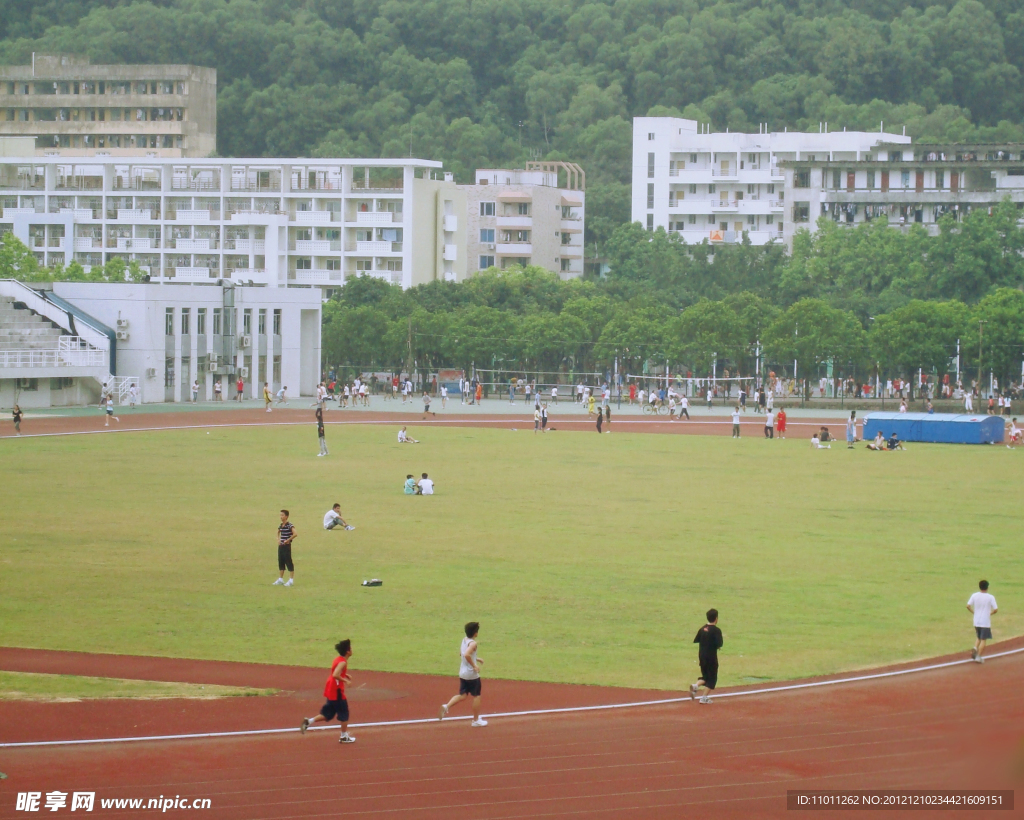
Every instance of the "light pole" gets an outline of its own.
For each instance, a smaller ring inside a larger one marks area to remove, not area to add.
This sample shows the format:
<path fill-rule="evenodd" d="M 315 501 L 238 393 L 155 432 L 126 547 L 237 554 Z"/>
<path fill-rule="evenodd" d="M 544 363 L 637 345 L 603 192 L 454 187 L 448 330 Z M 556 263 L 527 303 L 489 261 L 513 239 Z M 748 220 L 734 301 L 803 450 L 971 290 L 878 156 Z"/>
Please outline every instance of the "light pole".
<path fill-rule="evenodd" d="M 988 320 L 979 320 L 979 351 L 978 374 L 977 383 L 979 394 L 982 389 L 982 352 L 983 348 L 982 344 L 983 336 L 983 326 Z"/>

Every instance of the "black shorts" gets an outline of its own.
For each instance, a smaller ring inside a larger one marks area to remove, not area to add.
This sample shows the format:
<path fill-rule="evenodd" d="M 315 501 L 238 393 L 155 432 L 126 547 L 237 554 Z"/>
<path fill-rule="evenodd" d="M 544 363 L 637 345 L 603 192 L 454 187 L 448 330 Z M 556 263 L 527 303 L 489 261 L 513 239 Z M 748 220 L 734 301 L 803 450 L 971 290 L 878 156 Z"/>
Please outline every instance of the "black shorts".
<path fill-rule="evenodd" d="M 287 569 L 290 572 L 294 572 L 294 567 L 292 559 L 291 548 L 291 544 L 283 544 L 278 546 L 278 556 L 279 570 L 283 571 Z"/>
<path fill-rule="evenodd" d="M 717 657 L 710 659 L 700 658 L 700 668 L 701 672 L 700 679 L 704 681 L 704 685 L 710 690 L 714 690 L 717 684 L 718 668 L 718 662 Z"/>
<path fill-rule="evenodd" d="M 341 698 L 336 700 L 327 700 L 321 709 L 320 714 L 328 721 L 337 718 L 338 722 L 346 723 L 349 719 L 349 708 L 347 699 Z"/>
<path fill-rule="evenodd" d="M 975 627 L 976 633 L 978 640 L 991 640 L 992 636 L 991 627 Z"/>
<path fill-rule="evenodd" d="M 480 697 L 482 684 L 480 678 L 469 680 L 460 678 L 460 684 L 459 695 L 469 695 L 473 697 Z"/>

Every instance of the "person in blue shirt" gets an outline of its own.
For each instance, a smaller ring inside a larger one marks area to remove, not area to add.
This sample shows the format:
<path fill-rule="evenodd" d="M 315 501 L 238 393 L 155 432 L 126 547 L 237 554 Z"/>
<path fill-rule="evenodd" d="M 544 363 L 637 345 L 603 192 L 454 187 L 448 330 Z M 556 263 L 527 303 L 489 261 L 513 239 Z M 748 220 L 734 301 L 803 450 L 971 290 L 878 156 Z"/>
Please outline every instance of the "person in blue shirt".
<path fill-rule="evenodd" d="M 414 478 L 411 474 L 407 476 L 404 486 L 404 494 L 415 494 L 416 490 L 416 483 Z"/>
<path fill-rule="evenodd" d="M 886 443 L 887 449 L 891 451 L 898 450 L 905 450 L 906 449 L 897 437 L 895 432 L 892 432 Z"/>

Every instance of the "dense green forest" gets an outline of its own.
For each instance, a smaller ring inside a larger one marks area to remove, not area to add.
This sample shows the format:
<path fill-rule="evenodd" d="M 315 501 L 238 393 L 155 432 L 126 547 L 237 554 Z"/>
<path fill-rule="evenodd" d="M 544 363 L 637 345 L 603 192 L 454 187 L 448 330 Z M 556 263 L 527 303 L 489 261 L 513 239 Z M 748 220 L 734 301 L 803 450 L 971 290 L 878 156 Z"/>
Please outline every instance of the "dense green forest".
<path fill-rule="evenodd" d="M 0 0 L 0 64 L 27 63 L 32 51 L 86 52 L 96 63 L 194 63 L 218 69 L 218 150 L 222 156 L 359 156 L 414 155 L 440 159 L 465 182 L 476 167 L 520 163 L 535 156 L 580 161 L 588 175 L 588 243 L 602 245 L 629 215 L 631 116 L 677 112 L 721 128 L 814 128 L 823 120 L 833 128 L 884 128 L 926 139 L 1019 139 L 1024 137 L 1024 7 L 1015 0 L 512 0 Z"/>

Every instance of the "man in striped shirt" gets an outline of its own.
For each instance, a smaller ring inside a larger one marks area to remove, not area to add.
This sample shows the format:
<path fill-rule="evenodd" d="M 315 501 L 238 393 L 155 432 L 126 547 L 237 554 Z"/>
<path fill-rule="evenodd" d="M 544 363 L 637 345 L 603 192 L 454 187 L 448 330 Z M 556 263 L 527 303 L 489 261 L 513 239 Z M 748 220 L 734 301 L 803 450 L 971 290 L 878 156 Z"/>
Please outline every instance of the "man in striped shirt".
<path fill-rule="evenodd" d="M 296 529 L 289 519 L 289 511 L 283 509 L 279 512 L 281 522 L 278 529 L 279 540 L 278 549 L 279 577 L 272 585 L 294 586 L 294 568 L 291 551 L 292 542 L 297 535 Z M 290 576 L 287 582 L 283 579 L 286 568 L 289 572 Z"/>

